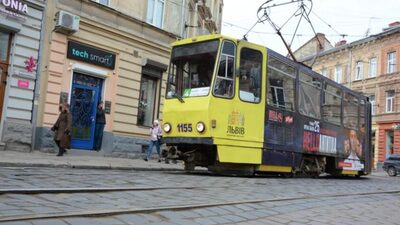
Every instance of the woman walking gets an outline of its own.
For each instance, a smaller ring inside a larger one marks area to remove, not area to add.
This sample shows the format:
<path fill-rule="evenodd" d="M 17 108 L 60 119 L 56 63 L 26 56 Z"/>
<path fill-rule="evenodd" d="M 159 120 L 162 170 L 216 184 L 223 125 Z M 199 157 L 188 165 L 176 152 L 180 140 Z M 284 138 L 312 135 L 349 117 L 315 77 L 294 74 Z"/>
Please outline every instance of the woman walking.
<path fill-rule="evenodd" d="M 70 134 L 72 123 L 72 116 L 70 112 L 69 111 L 69 104 L 65 103 L 61 104 L 59 109 L 60 113 L 58 118 L 56 122 L 51 129 L 51 130 L 55 132 L 54 135 L 54 140 L 56 143 L 59 149 L 57 156 L 63 156 L 63 154 L 67 151 L 65 150 L 70 148 L 70 142 L 71 138 Z"/>

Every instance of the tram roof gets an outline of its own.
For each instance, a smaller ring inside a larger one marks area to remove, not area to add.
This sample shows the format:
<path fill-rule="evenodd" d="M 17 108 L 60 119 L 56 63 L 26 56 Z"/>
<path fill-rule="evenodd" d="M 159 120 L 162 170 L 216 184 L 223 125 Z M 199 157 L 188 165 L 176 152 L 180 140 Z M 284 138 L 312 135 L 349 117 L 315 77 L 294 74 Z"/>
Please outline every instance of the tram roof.
<path fill-rule="evenodd" d="M 267 49 L 268 50 L 268 54 L 280 59 L 280 60 L 285 62 L 287 64 L 291 65 L 296 68 L 313 75 L 314 77 L 318 77 L 324 79 L 323 75 L 320 74 L 312 69 L 306 65 L 302 63 L 295 62 L 289 58 L 286 57 L 265 46 L 246 41 L 247 40 L 232 38 L 232 37 L 220 34 L 209 34 L 207 35 L 203 35 L 190 38 L 188 38 L 176 41 L 172 43 L 172 46 L 182 45 L 199 42 L 218 39 L 223 40 L 230 40 L 236 43 L 238 43 L 244 41 L 249 43 L 252 45 L 262 47 Z M 348 92 L 352 93 L 359 96 L 364 96 L 365 98 L 364 94 L 353 90 L 343 85 L 341 85 L 331 80 L 327 79 L 325 81 L 333 85 L 340 87 Z"/>
<path fill-rule="evenodd" d="M 241 39 L 237 39 L 232 37 L 220 34 L 209 34 L 207 35 L 196 36 L 194 37 L 188 38 L 176 41 L 172 43 L 172 46 L 183 45 L 192 43 L 197 42 L 205 41 L 210 40 L 221 39 L 226 40 L 230 40 L 236 43 L 242 42 L 244 41 L 256 46 L 267 48 L 268 47 L 264 46 L 251 42 Z"/>

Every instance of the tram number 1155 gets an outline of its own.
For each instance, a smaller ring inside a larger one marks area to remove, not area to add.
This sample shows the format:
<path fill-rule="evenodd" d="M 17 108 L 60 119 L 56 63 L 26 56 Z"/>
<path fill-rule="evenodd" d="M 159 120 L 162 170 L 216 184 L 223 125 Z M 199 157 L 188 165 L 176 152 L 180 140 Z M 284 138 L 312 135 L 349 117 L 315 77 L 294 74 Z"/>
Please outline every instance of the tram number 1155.
<path fill-rule="evenodd" d="M 192 130 L 192 124 L 190 123 L 182 123 L 177 125 L 178 132 L 192 132 L 193 128 Z"/>

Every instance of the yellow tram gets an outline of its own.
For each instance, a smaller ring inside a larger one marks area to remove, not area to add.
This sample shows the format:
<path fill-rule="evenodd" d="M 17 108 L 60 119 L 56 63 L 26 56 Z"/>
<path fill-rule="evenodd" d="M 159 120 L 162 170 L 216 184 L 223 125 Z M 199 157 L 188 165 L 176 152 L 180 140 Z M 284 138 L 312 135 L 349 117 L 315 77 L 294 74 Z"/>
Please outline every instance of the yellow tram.
<path fill-rule="evenodd" d="M 316 175 L 325 172 L 337 175 L 344 174 L 357 176 L 367 174 L 371 171 L 371 154 L 368 135 L 370 131 L 370 105 L 367 98 L 314 72 L 309 68 L 293 61 L 265 47 L 247 41 L 234 39 L 226 36 L 213 34 L 173 42 L 167 82 L 167 87 L 163 110 L 163 141 L 168 146 L 170 154 L 185 161 L 185 170 L 192 170 L 197 166 L 202 166 L 216 172 L 248 174 L 261 173 L 276 173 L 290 175 L 301 173 Z"/>

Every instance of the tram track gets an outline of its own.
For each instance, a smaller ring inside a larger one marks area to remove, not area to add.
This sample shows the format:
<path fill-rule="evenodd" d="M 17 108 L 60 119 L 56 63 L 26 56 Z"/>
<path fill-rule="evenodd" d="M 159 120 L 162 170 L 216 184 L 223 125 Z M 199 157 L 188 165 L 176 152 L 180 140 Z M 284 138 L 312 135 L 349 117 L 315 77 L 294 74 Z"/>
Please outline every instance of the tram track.
<path fill-rule="evenodd" d="M 6 189 L 0 189 L 0 195 L 9 194 L 58 194 L 81 193 L 90 193 L 107 192 L 130 191 L 141 191 L 164 190 L 188 190 L 203 189 L 207 188 L 208 189 L 229 188 L 232 186 L 183 186 L 179 187 L 173 186 L 167 186 L 155 187 L 151 186 L 131 187 L 105 187 L 101 188 L 95 187 L 73 188 L 28 188 Z"/>
<path fill-rule="evenodd" d="M 215 202 L 199 204 L 193 204 L 173 206 L 148 207 L 140 208 L 111 209 L 91 210 L 82 210 L 74 212 L 60 212 L 50 213 L 32 214 L 17 216 L 8 216 L 0 217 L 0 222 L 12 222 L 45 219 L 58 219 L 78 217 L 102 217 L 119 215 L 126 214 L 153 213 L 163 211 L 177 211 L 190 210 L 211 207 L 216 207 L 232 205 L 248 204 L 252 204 L 268 202 L 278 202 L 300 200 L 308 200 L 322 198 L 349 197 L 347 196 L 367 196 L 372 195 L 395 194 L 400 194 L 400 190 L 391 190 L 389 191 L 381 191 L 363 192 L 340 194 L 325 194 L 294 197 L 267 198 L 261 199 L 253 199 L 237 201 Z"/>

